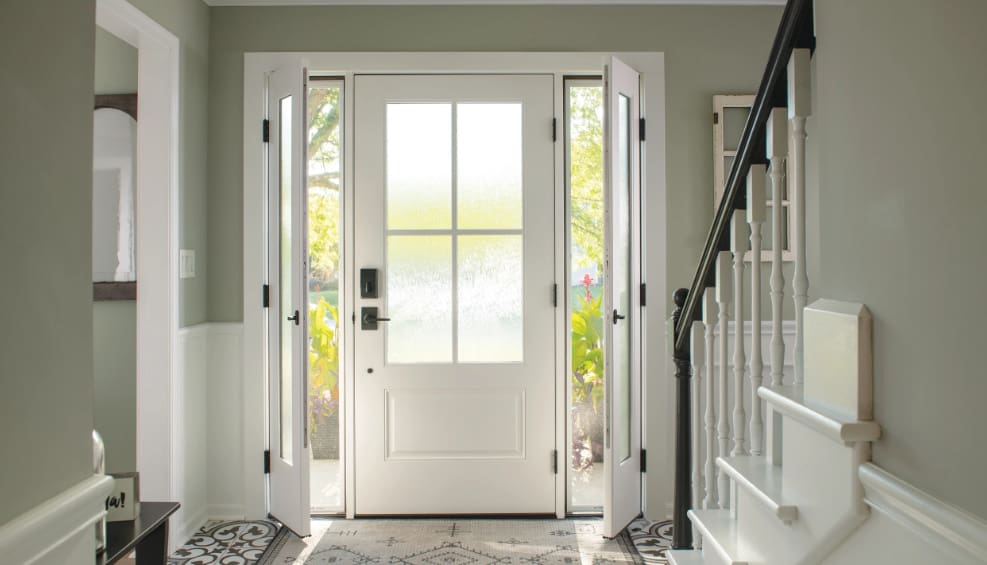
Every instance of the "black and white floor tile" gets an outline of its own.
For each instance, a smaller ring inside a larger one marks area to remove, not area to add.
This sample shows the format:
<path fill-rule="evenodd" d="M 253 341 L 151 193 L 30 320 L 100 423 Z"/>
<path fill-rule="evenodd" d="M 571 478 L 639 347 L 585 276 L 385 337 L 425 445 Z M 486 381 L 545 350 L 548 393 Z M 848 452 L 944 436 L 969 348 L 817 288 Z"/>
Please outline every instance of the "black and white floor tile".
<path fill-rule="evenodd" d="M 655 564 L 667 564 L 667 551 L 671 549 L 672 537 L 672 521 L 666 521 L 651 522 L 645 519 L 640 519 L 633 522 L 628 528 L 628 532 L 635 547 L 646 563 Z"/>
<path fill-rule="evenodd" d="M 186 544 L 179 548 L 169 557 L 168 565 L 250 565 L 256 563 L 273 540 L 279 529 L 279 524 L 271 521 L 213 521 L 205 524 Z"/>
<path fill-rule="evenodd" d="M 254 565 L 261 559 L 278 534 L 279 524 L 269 521 L 233 521 L 229 522 L 209 522 L 186 544 L 174 552 L 169 559 L 168 565 Z M 667 563 L 666 553 L 671 546 L 671 521 L 651 522 L 641 518 L 630 525 L 627 532 L 641 560 L 650 565 L 663 565 Z M 338 548 L 338 542 L 328 549 L 315 547 L 317 541 L 330 532 L 320 532 L 302 544 L 295 548 L 282 548 L 288 538 L 281 536 L 271 549 L 266 562 L 278 563 L 285 562 L 318 562 L 311 553 L 319 553 Z M 576 535 L 589 534 L 588 540 L 599 538 L 595 521 L 579 521 L 571 526 L 547 530 L 548 536 Z M 459 541 L 440 545 L 446 562 L 467 549 Z M 389 548 L 402 541 L 391 535 L 374 541 Z M 513 546 L 529 543 L 515 535 L 498 543 Z M 441 531 L 453 536 L 470 533 L 469 528 L 456 530 L 457 521 L 449 533 L 448 528 Z M 524 530 L 530 530 L 536 522 L 528 522 L 521 525 Z M 333 533 L 343 536 L 356 533 L 341 530 Z M 416 564 L 423 555 L 413 554 Z M 539 561 L 550 562 L 546 553 Z M 493 562 L 506 562 L 499 558 Z M 611 559 L 617 563 L 622 559 Z"/>

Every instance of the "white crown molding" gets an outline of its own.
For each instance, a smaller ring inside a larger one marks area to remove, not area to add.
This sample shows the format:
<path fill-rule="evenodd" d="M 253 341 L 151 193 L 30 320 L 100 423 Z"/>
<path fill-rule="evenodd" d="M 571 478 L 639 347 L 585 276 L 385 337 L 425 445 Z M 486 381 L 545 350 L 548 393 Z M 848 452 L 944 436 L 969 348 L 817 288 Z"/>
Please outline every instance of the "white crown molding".
<path fill-rule="evenodd" d="M 865 491 L 865 501 L 874 511 L 881 512 L 920 536 L 939 552 L 951 554 L 961 562 L 967 562 L 972 557 L 978 562 L 987 562 L 987 522 L 961 509 L 946 503 L 911 485 L 873 464 L 861 465 L 858 474 Z"/>
<path fill-rule="evenodd" d="M 204 0 L 207 5 L 216 7 L 233 6 L 366 6 L 370 5 L 401 6 L 446 5 L 645 5 L 702 5 L 725 6 L 751 6 L 760 5 L 783 6 L 786 0 Z"/>

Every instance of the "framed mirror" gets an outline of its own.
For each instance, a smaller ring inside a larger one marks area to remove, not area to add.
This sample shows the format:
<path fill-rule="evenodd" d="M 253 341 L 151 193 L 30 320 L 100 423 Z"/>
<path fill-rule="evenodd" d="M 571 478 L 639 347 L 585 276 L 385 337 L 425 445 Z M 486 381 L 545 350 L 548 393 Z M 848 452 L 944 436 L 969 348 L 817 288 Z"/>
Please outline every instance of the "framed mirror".
<path fill-rule="evenodd" d="M 119 95 L 99 95 L 95 96 L 93 162 L 93 197 L 92 266 L 94 289 L 93 300 L 132 300 L 136 298 L 136 254 L 135 249 L 136 219 L 134 202 L 136 173 L 137 94 L 123 94 Z"/>

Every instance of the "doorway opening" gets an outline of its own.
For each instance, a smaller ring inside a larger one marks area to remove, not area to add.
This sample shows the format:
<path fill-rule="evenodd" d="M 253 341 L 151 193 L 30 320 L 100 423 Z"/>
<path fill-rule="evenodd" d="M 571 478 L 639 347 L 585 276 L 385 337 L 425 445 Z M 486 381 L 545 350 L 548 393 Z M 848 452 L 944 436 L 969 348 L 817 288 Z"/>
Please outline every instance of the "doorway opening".
<path fill-rule="evenodd" d="M 603 89 L 600 77 L 566 78 L 565 85 L 566 194 L 569 211 L 567 225 L 568 282 L 568 330 L 570 341 L 568 367 L 568 493 L 567 510 L 571 513 L 597 513 L 602 511 L 604 502 L 604 377 L 604 250 L 604 172 Z"/>
<path fill-rule="evenodd" d="M 340 410 L 340 374 L 342 351 L 340 347 L 342 330 L 340 322 L 341 303 L 340 284 L 342 273 L 340 246 L 341 239 L 340 220 L 342 144 L 343 80 L 338 78 L 309 77 L 306 95 L 307 151 L 306 186 L 307 241 L 306 250 L 308 268 L 306 286 L 308 317 L 307 361 L 308 365 L 307 413 L 310 464 L 311 514 L 341 514 L 344 510 L 343 455 Z"/>

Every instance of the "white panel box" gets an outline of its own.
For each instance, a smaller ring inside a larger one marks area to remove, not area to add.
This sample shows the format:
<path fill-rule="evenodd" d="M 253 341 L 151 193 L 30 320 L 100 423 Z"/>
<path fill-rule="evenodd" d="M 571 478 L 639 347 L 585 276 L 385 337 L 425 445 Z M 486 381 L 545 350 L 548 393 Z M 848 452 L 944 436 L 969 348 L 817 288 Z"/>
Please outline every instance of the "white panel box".
<path fill-rule="evenodd" d="M 804 398 L 807 405 L 842 419 L 867 421 L 872 419 L 872 319 L 869 310 L 862 304 L 825 300 L 818 300 L 804 309 Z"/>

